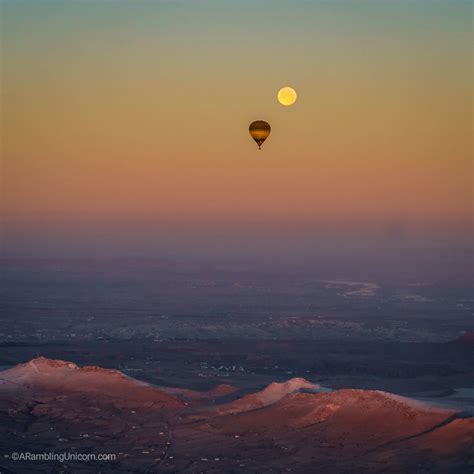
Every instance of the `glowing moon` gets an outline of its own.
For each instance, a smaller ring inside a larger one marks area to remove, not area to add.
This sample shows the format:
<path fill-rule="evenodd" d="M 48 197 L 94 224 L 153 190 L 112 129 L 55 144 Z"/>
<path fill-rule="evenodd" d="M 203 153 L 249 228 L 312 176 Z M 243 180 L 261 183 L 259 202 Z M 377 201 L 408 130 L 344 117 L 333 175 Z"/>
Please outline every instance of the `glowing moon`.
<path fill-rule="evenodd" d="M 277 96 L 278 100 L 282 105 L 289 106 L 295 103 L 297 99 L 297 94 L 295 90 L 292 88 L 287 86 L 282 88 L 281 88 L 278 92 Z"/>

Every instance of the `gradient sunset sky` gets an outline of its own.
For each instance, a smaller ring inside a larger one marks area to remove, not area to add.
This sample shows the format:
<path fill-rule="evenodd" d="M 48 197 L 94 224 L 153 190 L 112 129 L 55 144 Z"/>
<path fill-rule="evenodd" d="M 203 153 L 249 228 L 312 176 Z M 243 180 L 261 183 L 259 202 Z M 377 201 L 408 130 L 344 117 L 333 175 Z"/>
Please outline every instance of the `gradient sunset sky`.
<path fill-rule="evenodd" d="M 95 246 L 107 250 L 105 232 L 125 254 L 161 239 L 188 238 L 190 246 L 203 233 L 222 233 L 230 229 L 243 235 L 278 231 L 310 236 L 321 230 L 344 234 L 365 229 L 379 229 L 390 234 L 421 228 L 432 234 L 452 232 L 467 236 L 472 220 L 472 3 L 468 1 L 411 0 L 407 1 L 277 1 L 193 1 L 16 1 L 2 1 L 3 193 L 7 252 L 33 253 L 49 246 L 75 247 L 79 253 Z M 273 125 L 271 135 L 260 152 L 248 134 L 248 123 L 261 118 Z M 282 107 L 276 100 L 277 90 L 287 84 L 298 91 L 298 102 L 292 107 Z"/>

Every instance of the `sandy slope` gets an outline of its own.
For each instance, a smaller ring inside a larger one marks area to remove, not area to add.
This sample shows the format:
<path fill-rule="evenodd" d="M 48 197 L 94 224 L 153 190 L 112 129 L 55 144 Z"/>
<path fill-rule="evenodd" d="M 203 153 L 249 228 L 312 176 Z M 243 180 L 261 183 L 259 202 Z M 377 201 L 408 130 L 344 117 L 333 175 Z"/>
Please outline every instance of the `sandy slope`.
<path fill-rule="evenodd" d="M 273 404 L 277 402 L 287 395 L 304 390 L 315 391 L 322 388 L 318 385 L 310 382 L 302 378 L 294 378 L 282 383 L 272 383 L 260 391 L 245 396 L 227 404 L 215 407 L 214 411 L 219 414 L 234 414 L 253 410 L 265 407 Z"/>
<path fill-rule="evenodd" d="M 2 390 L 31 391 L 37 394 L 44 392 L 57 394 L 80 393 L 85 393 L 95 397 L 118 399 L 135 404 L 155 404 L 172 408 L 177 408 L 185 405 L 179 399 L 153 386 L 131 378 L 116 370 L 102 368 L 94 366 L 79 367 L 72 363 L 60 360 L 52 360 L 40 357 L 0 373 L 0 386 Z"/>

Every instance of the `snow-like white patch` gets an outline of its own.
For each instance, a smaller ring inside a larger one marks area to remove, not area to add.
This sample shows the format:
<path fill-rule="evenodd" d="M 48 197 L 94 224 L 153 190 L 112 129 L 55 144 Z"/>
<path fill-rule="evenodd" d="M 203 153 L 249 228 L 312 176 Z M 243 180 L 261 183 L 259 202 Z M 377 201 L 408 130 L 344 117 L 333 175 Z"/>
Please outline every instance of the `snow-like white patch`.
<path fill-rule="evenodd" d="M 412 301 L 417 302 L 421 302 L 419 303 L 426 302 L 432 302 L 433 300 L 424 296 L 416 294 L 406 294 L 401 296 L 404 300 Z"/>
<path fill-rule="evenodd" d="M 346 288 L 344 292 L 343 291 L 344 296 L 355 296 L 370 297 L 375 295 L 377 291 L 380 287 L 378 283 L 374 282 L 361 282 L 357 281 L 337 280 L 320 280 L 321 282 L 326 284 L 325 289 L 341 289 Z"/>

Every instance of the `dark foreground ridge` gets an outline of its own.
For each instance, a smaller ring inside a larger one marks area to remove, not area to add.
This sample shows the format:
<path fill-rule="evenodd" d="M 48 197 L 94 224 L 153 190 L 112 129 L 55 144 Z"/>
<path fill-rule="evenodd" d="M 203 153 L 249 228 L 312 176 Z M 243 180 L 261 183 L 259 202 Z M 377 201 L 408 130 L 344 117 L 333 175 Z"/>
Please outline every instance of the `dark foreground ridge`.
<path fill-rule="evenodd" d="M 325 472 L 334 473 L 377 472 L 391 473 L 472 472 L 472 451 L 474 432 L 474 419 L 448 409 L 443 409 L 382 391 L 344 389 L 328 392 L 304 379 L 295 378 L 283 383 L 274 383 L 257 392 L 242 395 L 237 387 L 221 385 L 205 392 L 154 386 L 128 377 L 118 371 L 96 367 L 80 367 L 70 362 L 38 358 L 0 373 L 0 428 L 2 443 L 0 466 L 3 473 L 67 472 L 94 473 L 130 472 L 199 473 Z M 115 460 L 63 461 L 16 461 L 11 458 L 14 452 L 44 453 L 115 454 Z"/>

